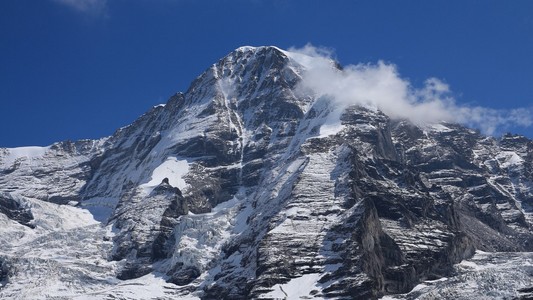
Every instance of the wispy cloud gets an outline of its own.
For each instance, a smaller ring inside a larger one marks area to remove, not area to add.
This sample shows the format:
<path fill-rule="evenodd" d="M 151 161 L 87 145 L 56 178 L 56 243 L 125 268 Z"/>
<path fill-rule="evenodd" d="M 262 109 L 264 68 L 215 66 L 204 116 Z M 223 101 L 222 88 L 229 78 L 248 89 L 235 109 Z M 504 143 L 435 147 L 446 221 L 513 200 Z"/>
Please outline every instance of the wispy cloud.
<path fill-rule="evenodd" d="M 97 16 L 103 16 L 107 14 L 107 0 L 52 0 L 55 2 L 66 6 L 78 12 L 90 15 Z"/>
<path fill-rule="evenodd" d="M 379 109 L 392 118 L 401 119 L 408 119 L 417 125 L 426 125 L 444 121 L 460 123 L 480 129 L 483 133 L 490 134 L 501 133 L 511 127 L 519 126 L 526 127 L 533 125 L 533 108 L 522 108 L 503 110 L 489 108 L 478 106 L 470 106 L 457 103 L 448 85 L 444 82 L 436 78 L 428 78 L 422 87 L 415 87 L 406 79 L 401 77 L 395 65 L 381 61 L 374 64 L 361 64 L 345 66 L 342 70 L 335 68 L 332 58 L 333 50 L 306 45 L 302 48 L 293 48 L 288 50 L 296 54 L 294 58 L 307 67 L 307 71 L 303 75 L 303 79 L 300 88 L 313 91 L 316 95 L 330 98 L 339 109 L 352 105 L 363 105 Z"/>

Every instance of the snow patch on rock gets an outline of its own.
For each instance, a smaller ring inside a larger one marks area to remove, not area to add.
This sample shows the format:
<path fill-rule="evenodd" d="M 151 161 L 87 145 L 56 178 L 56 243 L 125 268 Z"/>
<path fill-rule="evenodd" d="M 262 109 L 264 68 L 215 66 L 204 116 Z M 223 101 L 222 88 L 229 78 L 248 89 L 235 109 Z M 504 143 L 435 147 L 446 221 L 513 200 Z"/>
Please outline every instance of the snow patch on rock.
<path fill-rule="evenodd" d="M 188 173 L 189 169 L 189 163 L 185 160 L 179 160 L 175 157 L 168 157 L 167 160 L 153 170 L 150 181 L 139 186 L 144 189 L 145 194 L 150 194 L 151 191 L 163 181 L 163 179 L 168 178 L 170 185 L 178 188 L 183 191 L 187 189 L 188 185 L 183 178 Z"/>
<path fill-rule="evenodd" d="M 314 273 L 312 274 L 306 274 L 299 277 L 293 279 L 287 283 L 283 284 L 277 284 L 273 286 L 273 291 L 263 295 L 261 295 L 261 298 L 288 299 L 307 299 L 314 298 L 311 293 L 314 290 L 320 290 L 317 286 L 321 275 L 322 274 Z"/>

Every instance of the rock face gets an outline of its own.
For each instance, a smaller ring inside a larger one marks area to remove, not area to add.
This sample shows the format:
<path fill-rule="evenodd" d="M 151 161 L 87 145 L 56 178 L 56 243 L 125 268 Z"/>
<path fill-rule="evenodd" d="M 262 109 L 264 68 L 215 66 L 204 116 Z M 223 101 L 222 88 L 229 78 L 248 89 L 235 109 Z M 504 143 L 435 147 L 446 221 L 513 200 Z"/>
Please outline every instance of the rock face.
<path fill-rule="evenodd" d="M 27 203 L 23 200 L 19 198 L 13 198 L 10 194 L 6 193 L 0 193 L 0 212 L 6 216 L 10 219 L 19 223 L 33 228 L 33 226 L 31 222 L 34 218 L 29 207 Z"/>
<path fill-rule="evenodd" d="M 52 206 L 64 217 L 87 210 L 107 231 L 78 223 L 77 231 L 97 241 L 100 257 L 98 268 L 82 265 L 87 282 L 83 287 L 60 287 L 54 297 L 74 294 L 101 297 L 144 298 L 139 294 L 127 294 L 119 288 L 129 281 L 155 289 L 154 273 L 164 288 L 158 298 L 247 299 L 300 298 L 374 299 L 382 296 L 407 293 L 420 282 L 449 277 L 457 272 L 454 265 L 473 256 L 476 250 L 488 252 L 528 252 L 533 250 L 532 220 L 533 198 L 533 141 L 521 136 L 507 135 L 497 140 L 456 124 L 437 124 L 421 128 L 403 120 L 392 120 L 377 109 L 355 106 L 344 109 L 335 133 L 320 133 L 334 108 L 327 98 L 319 98 L 298 88 L 307 67 L 301 56 L 272 47 L 242 47 L 230 53 L 199 76 L 185 93 L 176 94 L 164 105 L 154 107 L 131 125 L 118 130 L 113 136 L 96 141 L 62 142 L 43 148 L 0 149 L 0 214 L 9 234 L 7 250 L 0 249 L 0 280 L 7 282 L 0 292 L 6 298 L 25 286 L 21 278 L 30 278 L 35 270 L 47 270 L 51 263 L 25 265 L 19 253 L 44 235 L 56 235 L 72 227 L 51 228 L 42 216 L 51 214 Z M 67 259 L 57 260 L 51 255 L 54 264 L 69 264 L 83 259 L 83 249 Z M 23 243 L 15 242 L 18 233 L 34 240 Z M 68 281 L 81 280 L 77 272 L 67 272 Z"/>
<path fill-rule="evenodd" d="M 115 210 L 114 216 L 111 221 L 118 233 L 113 239 L 115 246 L 112 253 L 112 260 L 125 260 L 124 267 L 117 276 L 120 279 L 128 279 L 140 277 L 152 271 L 151 264 L 155 261 L 169 257 L 168 241 L 172 234 L 173 229 L 177 224 L 177 220 L 179 216 L 188 214 L 188 206 L 179 189 L 170 185 L 167 177 L 148 194 L 127 194 L 122 197 Z"/>

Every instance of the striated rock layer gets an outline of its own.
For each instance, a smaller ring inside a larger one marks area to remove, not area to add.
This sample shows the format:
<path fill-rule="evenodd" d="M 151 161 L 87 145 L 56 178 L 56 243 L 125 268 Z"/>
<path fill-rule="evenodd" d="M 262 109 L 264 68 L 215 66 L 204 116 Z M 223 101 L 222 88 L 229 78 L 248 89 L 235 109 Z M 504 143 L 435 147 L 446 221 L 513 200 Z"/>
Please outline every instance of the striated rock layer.
<path fill-rule="evenodd" d="M 368 299 L 407 293 L 421 282 L 447 278 L 458 273 L 456 264 L 473 256 L 475 252 L 529 252 L 533 250 L 532 220 L 533 198 L 533 141 L 521 136 L 507 135 L 497 140 L 456 124 L 437 124 L 421 128 L 405 120 L 392 120 L 375 108 L 354 106 L 344 109 L 334 131 L 321 130 L 326 124 L 331 130 L 331 114 L 336 108 L 330 98 L 318 97 L 298 87 L 312 58 L 271 47 L 241 47 L 226 56 L 194 80 L 187 92 L 174 95 L 165 105 L 156 106 L 127 127 L 121 128 L 113 136 L 95 141 L 62 142 L 46 147 L 0 149 L 0 220 L 2 227 L 0 255 L 0 298 L 65 298 L 182 299 L 294 299 L 303 298 Z M 520 278 L 520 283 L 506 285 L 501 294 L 519 296 L 517 289 L 533 285 L 533 279 Z"/>

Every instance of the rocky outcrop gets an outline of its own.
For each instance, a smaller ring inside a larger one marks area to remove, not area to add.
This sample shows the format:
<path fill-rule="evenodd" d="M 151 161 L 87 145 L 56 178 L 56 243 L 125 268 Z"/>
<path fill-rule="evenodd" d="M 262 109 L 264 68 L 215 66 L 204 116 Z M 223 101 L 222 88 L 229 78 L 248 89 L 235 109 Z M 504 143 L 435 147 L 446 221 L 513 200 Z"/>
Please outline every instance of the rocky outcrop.
<path fill-rule="evenodd" d="M 10 263 L 8 262 L 7 258 L 3 257 L 0 257 L 0 289 L 8 283 L 10 273 L 12 272 Z"/>
<path fill-rule="evenodd" d="M 97 168 L 98 157 L 105 151 L 106 138 L 99 140 L 83 140 L 74 142 L 70 141 L 59 142 L 47 147 L 27 147 L 8 149 L 0 148 L 0 181 L 1 191 L 59 204 L 65 204 L 77 202 L 81 199 L 80 193 Z"/>
<path fill-rule="evenodd" d="M 167 177 L 161 183 L 146 195 L 144 191 L 137 191 L 122 198 L 117 207 L 114 217 L 110 220 L 118 232 L 113 239 L 115 246 L 111 255 L 113 260 L 122 260 L 122 266 L 117 275 L 118 278 L 123 280 L 137 278 L 153 271 L 152 264 L 156 261 L 169 257 L 173 246 L 172 232 L 178 221 L 179 216 L 188 214 L 188 205 L 178 188 L 170 185 Z"/>
<path fill-rule="evenodd" d="M 517 291 L 519 295 L 519 296 L 514 299 L 519 300 L 529 300 L 533 299 L 533 287 L 525 287 L 527 288 L 522 288 Z"/>
<path fill-rule="evenodd" d="M 28 203 L 19 198 L 14 198 L 8 193 L 0 193 L 0 212 L 7 216 L 8 218 L 13 220 L 23 225 L 33 228 L 35 225 L 31 223 L 34 218 Z"/>

